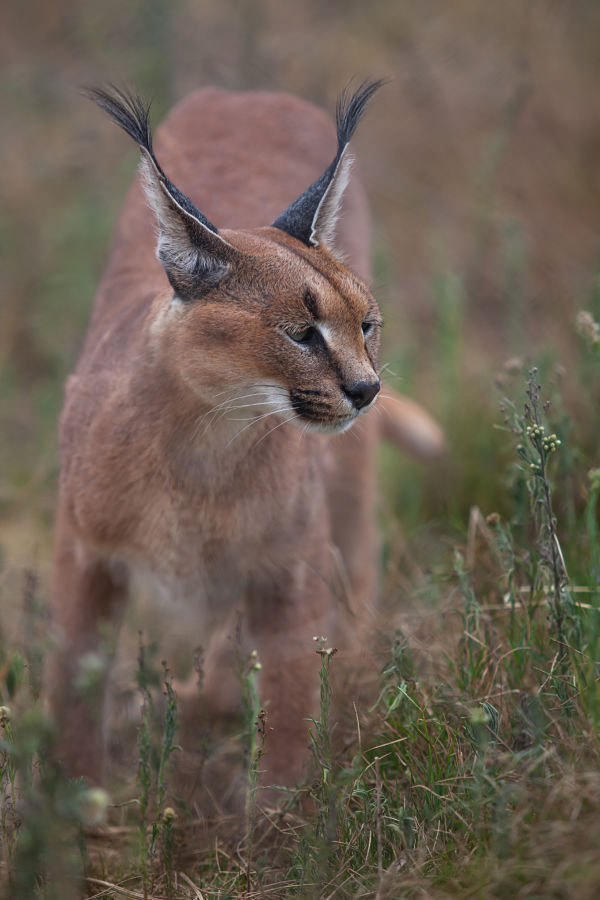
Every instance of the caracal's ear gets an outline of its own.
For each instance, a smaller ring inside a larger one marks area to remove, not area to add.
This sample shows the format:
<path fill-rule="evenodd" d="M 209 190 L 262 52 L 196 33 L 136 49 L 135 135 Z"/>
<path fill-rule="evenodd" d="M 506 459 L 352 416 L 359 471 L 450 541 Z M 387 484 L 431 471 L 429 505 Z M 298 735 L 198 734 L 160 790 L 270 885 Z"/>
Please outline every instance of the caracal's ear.
<path fill-rule="evenodd" d="M 372 95 L 384 84 L 383 80 L 363 82 L 356 91 L 350 94 L 348 87 L 339 98 L 336 109 L 337 141 L 337 152 L 332 162 L 325 172 L 273 222 L 273 226 L 282 230 L 309 246 L 323 245 L 334 251 L 333 242 L 343 194 L 348 182 L 350 169 L 353 159 L 349 149 L 349 142 Z"/>
<path fill-rule="evenodd" d="M 149 107 L 138 97 L 111 86 L 111 92 L 96 88 L 87 89 L 83 92 L 109 114 L 112 118 L 138 145 L 142 151 L 141 170 L 147 198 L 157 217 L 159 228 L 157 255 L 176 294 L 183 299 L 193 299 L 217 284 L 230 268 L 240 253 L 220 236 L 218 230 L 169 179 L 160 166 L 153 152 L 151 131 L 149 123 Z"/>

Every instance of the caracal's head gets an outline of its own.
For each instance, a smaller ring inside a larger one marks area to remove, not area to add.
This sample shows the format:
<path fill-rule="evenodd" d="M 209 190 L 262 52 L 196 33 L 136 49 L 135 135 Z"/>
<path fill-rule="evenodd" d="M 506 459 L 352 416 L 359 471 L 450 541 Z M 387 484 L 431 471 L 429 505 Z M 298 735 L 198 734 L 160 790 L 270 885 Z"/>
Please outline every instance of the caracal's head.
<path fill-rule="evenodd" d="M 271 226 L 250 231 L 219 231 L 168 178 L 154 157 L 147 110 L 137 97 L 95 90 L 89 94 L 140 144 L 145 190 L 159 222 L 158 255 L 174 292 L 160 315 L 158 326 L 165 337 L 174 371 L 198 397 L 200 408 L 213 407 L 241 420 L 257 414 L 276 415 L 305 427 L 328 431 L 342 431 L 373 405 L 379 392 L 378 353 L 381 320 L 377 305 L 368 287 L 336 257 L 333 242 L 336 221 L 351 162 L 348 145 L 364 107 L 381 82 L 368 82 L 350 97 L 342 97 L 337 110 L 338 147 L 336 156 L 324 174 L 281 214 Z"/>

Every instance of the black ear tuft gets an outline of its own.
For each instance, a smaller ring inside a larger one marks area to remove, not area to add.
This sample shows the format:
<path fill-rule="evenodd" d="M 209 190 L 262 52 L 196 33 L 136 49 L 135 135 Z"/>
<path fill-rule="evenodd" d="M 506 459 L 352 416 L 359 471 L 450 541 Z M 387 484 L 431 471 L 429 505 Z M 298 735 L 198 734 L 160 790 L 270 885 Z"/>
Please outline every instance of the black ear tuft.
<path fill-rule="evenodd" d="M 154 160 L 156 166 L 160 169 L 153 154 L 152 137 L 149 121 L 150 103 L 145 104 L 140 97 L 119 88 L 114 85 L 110 85 L 112 93 L 96 87 L 85 88 L 81 91 L 87 98 L 93 101 L 105 111 L 140 147 L 148 152 Z"/>
<path fill-rule="evenodd" d="M 386 82 L 383 78 L 371 81 L 364 81 L 354 93 L 350 94 L 350 85 L 346 86 L 339 99 L 336 106 L 336 117 L 338 148 L 338 157 L 352 137 L 370 99 Z"/>
<path fill-rule="evenodd" d="M 200 297 L 209 289 L 216 286 L 236 262 L 240 254 L 219 233 L 217 228 L 198 210 L 194 203 L 177 188 L 165 174 L 154 155 L 149 118 L 149 107 L 137 96 L 111 86 L 111 92 L 97 88 L 87 89 L 84 93 L 101 107 L 138 145 L 142 152 L 141 174 L 143 186 L 150 205 L 156 214 L 159 226 L 157 255 L 175 292 L 181 299 L 192 300 Z"/>
<path fill-rule="evenodd" d="M 339 99 L 336 108 L 337 142 L 337 152 L 332 162 L 325 172 L 273 222 L 273 226 L 282 230 L 301 241 L 308 246 L 318 245 L 323 238 L 327 244 L 332 238 L 341 199 L 347 180 L 349 160 L 345 151 L 369 101 L 373 95 L 386 81 L 380 80 L 364 81 L 353 94 L 346 88 Z"/>
<path fill-rule="evenodd" d="M 95 87 L 83 89 L 83 94 L 100 106 L 139 146 L 152 166 L 163 189 L 180 209 L 186 214 L 217 235 L 219 230 L 198 209 L 193 202 L 176 187 L 165 174 L 154 155 L 151 130 L 149 120 L 150 103 L 146 104 L 139 96 L 110 84 L 111 92 Z"/>

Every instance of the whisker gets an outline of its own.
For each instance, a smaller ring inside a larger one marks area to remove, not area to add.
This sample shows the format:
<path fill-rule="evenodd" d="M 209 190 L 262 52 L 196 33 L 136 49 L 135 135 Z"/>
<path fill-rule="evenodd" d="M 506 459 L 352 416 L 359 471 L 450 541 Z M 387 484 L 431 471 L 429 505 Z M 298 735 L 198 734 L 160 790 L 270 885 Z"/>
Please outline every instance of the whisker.
<path fill-rule="evenodd" d="M 271 415 L 280 415 L 290 411 L 288 406 L 276 409 L 252 418 L 245 426 L 231 438 L 225 446 L 226 450 L 232 442 L 241 436 L 242 433 L 255 424 Z"/>
<path fill-rule="evenodd" d="M 403 403 L 403 398 L 388 394 L 382 391 L 379 395 L 384 399 L 391 401 L 400 405 L 404 404 Z M 374 405 L 377 406 L 377 404 Z"/>
<path fill-rule="evenodd" d="M 389 375 L 393 378 L 403 381 L 405 380 L 405 376 L 400 375 L 391 369 L 391 364 L 385 363 L 380 370 L 380 376 Z"/>
<path fill-rule="evenodd" d="M 359 427 L 364 423 L 357 422 L 355 419 L 352 424 L 344 433 L 344 434 L 352 437 L 356 441 L 360 442 L 360 436 L 357 432 Z"/>
<path fill-rule="evenodd" d="M 278 385 L 257 382 L 247 385 L 248 388 L 252 387 L 254 389 L 258 388 L 261 389 L 279 389 Z M 215 398 L 221 396 L 231 390 L 231 386 L 221 391 L 217 392 L 214 396 Z"/>
<path fill-rule="evenodd" d="M 283 425 L 287 424 L 292 421 L 296 419 L 301 418 L 299 414 L 294 414 L 289 417 L 276 424 L 275 426 L 268 431 L 254 444 L 252 449 L 256 449 L 261 442 L 273 432 Z"/>
<path fill-rule="evenodd" d="M 208 411 L 199 421 L 194 436 L 196 438 L 201 425 L 209 415 L 210 417 L 202 433 L 203 436 L 209 427 L 213 425 L 219 414 L 223 415 L 229 411 L 233 411 L 238 408 L 243 408 L 261 405 L 271 402 L 265 399 L 262 391 L 253 391 L 255 392 L 240 395 L 228 398 Z M 238 407 L 231 405 L 240 400 L 255 398 L 257 398 L 255 402 Z"/>
<path fill-rule="evenodd" d="M 256 401 L 244 404 L 240 404 L 233 406 L 229 406 L 224 410 L 227 412 L 241 410 L 239 409 L 254 408 L 271 404 L 272 406 L 272 400 L 264 400 L 262 401 Z"/>
<path fill-rule="evenodd" d="M 284 411 L 288 411 L 289 407 L 285 406 L 277 410 L 271 409 L 266 413 L 255 416 L 236 417 L 230 416 L 227 417 L 228 421 L 239 421 L 258 420 L 272 414 Z M 267 403 L 263 404 L 248 404 L 248 408 L 254 408 L 259 405 L 267 405 Z M 232 408 L 232 411 L 247 408 L 243 406 Z M 268 405 L 272 405 L 269 400 Z"/>

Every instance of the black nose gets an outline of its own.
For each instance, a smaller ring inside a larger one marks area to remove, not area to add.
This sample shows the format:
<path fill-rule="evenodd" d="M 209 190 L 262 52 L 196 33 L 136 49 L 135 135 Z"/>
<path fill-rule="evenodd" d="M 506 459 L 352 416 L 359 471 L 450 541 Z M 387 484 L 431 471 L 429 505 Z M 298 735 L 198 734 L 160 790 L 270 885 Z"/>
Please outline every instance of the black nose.
<path fill-rule="evenodd" d="M 367 382 L 363 381 L 354 383 L 348 386 L 344 386 L 344 390 L 356 409 L 359 410 L 370 403 L 378 393 L 380 389 L 380 382 L 377 380 L 373 382 Z"/>

